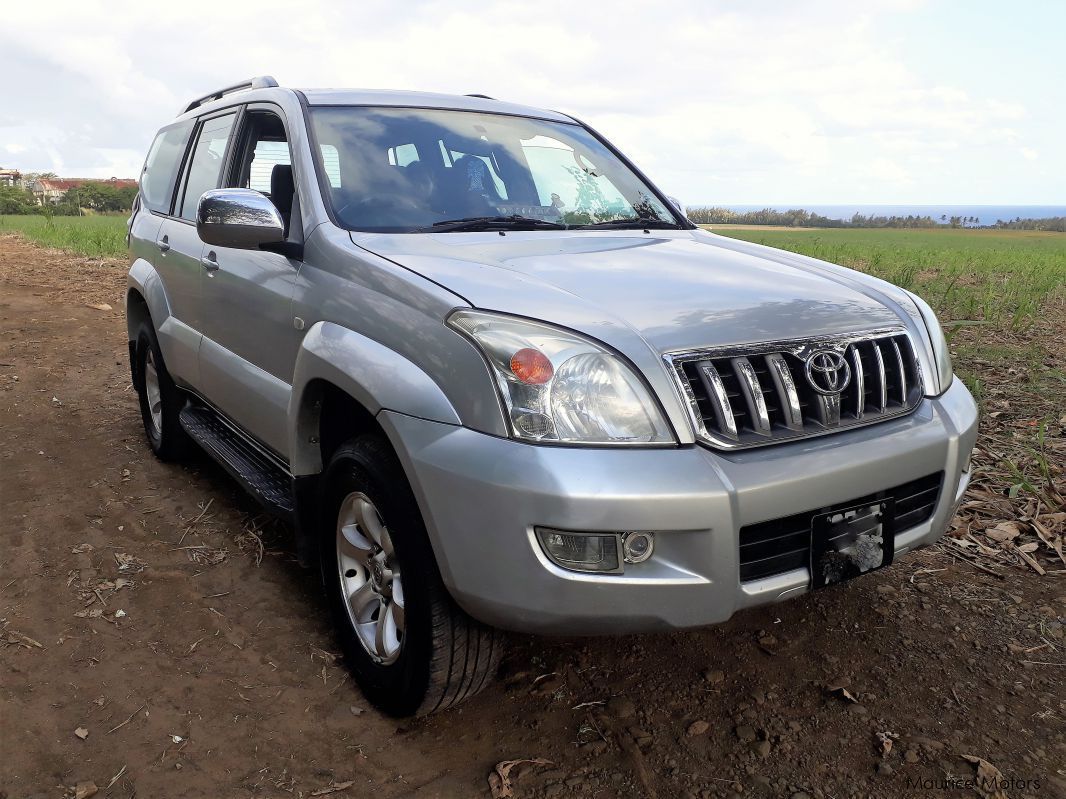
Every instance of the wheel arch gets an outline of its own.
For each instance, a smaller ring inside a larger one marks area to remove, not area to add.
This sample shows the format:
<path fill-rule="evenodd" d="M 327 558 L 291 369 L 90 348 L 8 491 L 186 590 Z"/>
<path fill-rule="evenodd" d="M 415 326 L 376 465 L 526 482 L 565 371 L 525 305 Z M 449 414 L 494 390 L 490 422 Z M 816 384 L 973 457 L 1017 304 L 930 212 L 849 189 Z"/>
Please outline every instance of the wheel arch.
<path fill-rule="evenodd" d="M 150 263 L 142 258 L 138 258 L 132 265 L 127 276 L 126 309 L 127 332 L 129 340 L 133 341 L 142 322 L 147 321 L 153 324 L 158 332 L 158 327 L 170 314 L 169 304 L 162 281 L 155 269 Z"/>
<path fill-rule="evenodd" d="M 362 430 L 374 430 L 389 438 L 374 418 L 384 409 L 450 424 L 460 424 L 458 413 L 437 383 L 417 365 L 402 355 L 359 333 L 330 322 L 318 322 L 308 331 L 298 353 L 290 402 L 290 469 L 296 478 L 321 473 L 334 448 Z"/>

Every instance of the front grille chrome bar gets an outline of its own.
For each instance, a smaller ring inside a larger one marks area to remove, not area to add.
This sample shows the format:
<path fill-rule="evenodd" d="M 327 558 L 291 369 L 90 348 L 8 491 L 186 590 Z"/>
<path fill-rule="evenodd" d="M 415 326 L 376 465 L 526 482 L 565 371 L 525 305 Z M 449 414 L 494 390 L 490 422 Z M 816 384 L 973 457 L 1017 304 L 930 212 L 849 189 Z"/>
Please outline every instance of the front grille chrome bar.
<path fill-rule="evenodd" d="M 888 401 L 888 388 L 884 360 L 882 352 L 878 342 L 873 343 L 873 349 L 877 371 L 879 391 L 879 400 L 878 413 L 884 413 L 887 407 Z"/>
<path fill-rule="evenodd" d="M 855 389 L 856 403 L 856 415 L 859 420 L 863 419 L 865 414 L 865 387 L 864 364 L 859 347 L 852 347 L 852 359 L 853 377 Z"/>
<path fill-rule="evenodd" d="M 715 419 L 719 429 L 732 439 L 737 440 L 737 428 L 728 397 L 722 380 L 715 366 L 710 362 L 699 364 L 700 376 L 711 402 Z"/>
<path fill-rule="evenodd" d="M 915 410 L 924 392 L 920 367 L 908 334 L 903 328 L 887 328 L 857 334 L 668 353 L 664 356 L 689 407 L 690 415 L 700 441 L 721 449 L 740 449 L 835 432 L 900 416 Z M 836 366 L 829 382 L 819 384 L 817 378 Z"/>
<path fill-rule="evenodd" d="M 803 426 L 802 411 L 799 395 L 795 382 L 784 358 L 780 353 L 772 353 L 766 356 L 766 362 L 771 371 L 774 387 L 779 396 L 783 397 L 785 401 L 783 408 L 785 419 L 785 425 L 792 430 L 801 430 Z"/>
<path fill-rule="evenodd" d="M 770 435 L 771 427 L 767 407 L 759 381 L 754 369 L 747 358 L 742 357 L 733 359 L 732 364 L 740 383 L 741 390 L 748 408 L 754 431 L 761 435 Z"/>
<path fill-rule="evenodd" d="M 907 396 L 907 380 L 903 357 L 899 345 L 895 340 L 891 340 L 892 347 L 894 351 L 899 377 L 899 390 L 900 392 L 899 401 L 905 405 Z"/>

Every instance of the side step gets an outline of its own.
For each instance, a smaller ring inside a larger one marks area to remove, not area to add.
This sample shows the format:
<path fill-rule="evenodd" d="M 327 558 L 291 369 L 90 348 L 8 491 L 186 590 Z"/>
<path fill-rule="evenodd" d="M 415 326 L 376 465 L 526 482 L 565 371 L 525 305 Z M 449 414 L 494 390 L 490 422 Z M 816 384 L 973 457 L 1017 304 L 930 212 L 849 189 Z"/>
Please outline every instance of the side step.
<path fill-rule="evenodd" d="M 294 521 L 295 509 L 292 478 L 283 468 L 233 428 L 211 409 L 190 404 L 183 409 L 179 418 L 181 426 L 198 445 L 218 463 L 270 512 L 291 523 Z"/>

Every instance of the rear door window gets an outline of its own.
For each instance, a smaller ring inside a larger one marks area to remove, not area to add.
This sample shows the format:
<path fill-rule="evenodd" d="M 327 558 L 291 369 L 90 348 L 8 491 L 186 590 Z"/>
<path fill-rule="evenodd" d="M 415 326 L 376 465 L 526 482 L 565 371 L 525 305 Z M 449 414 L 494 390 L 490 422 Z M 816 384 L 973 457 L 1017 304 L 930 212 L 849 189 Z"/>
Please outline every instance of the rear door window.
<path fill-rule="evenodd" d="M 140 180 L 140 190 L 143 204 L 150 210 L 169 214 L 177 175 L 194 122 L 190 120 L 163 129 L 157 135 L 148 154 Z"/>
<path fill-rule="evenodd" d="M 235 120 L 235 112 L 207 120 L 202 124 L 196 144 L 193 150 L 187 176 L 180 215 L 183 219 L 194 220 L 199 199 L 204 192 L 220 186 L 227 148 Z"/>

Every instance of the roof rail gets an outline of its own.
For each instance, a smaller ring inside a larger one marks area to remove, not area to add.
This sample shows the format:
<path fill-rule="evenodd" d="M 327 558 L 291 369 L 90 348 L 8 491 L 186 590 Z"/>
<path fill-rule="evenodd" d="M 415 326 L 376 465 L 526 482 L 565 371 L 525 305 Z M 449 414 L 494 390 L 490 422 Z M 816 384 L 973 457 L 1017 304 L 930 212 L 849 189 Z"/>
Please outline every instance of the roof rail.
<path fill-rule="evenodd" d="M 186 113 L 210 101 L 219 99 L 228 94 L 244 90 L 264 88 L 274 88 L 279 86 L 278 82 L 271 76 L 260 76 L 214 91 L 192 101 L 183 109 L 182 113 Z"/>
<path fill-rule="evenodd" d="M 466 94 L 465 96 L 474 98 L 478 98 L 492 100 L 496 99 L 485 94 L 473 93 L 471 94 Z"/>

